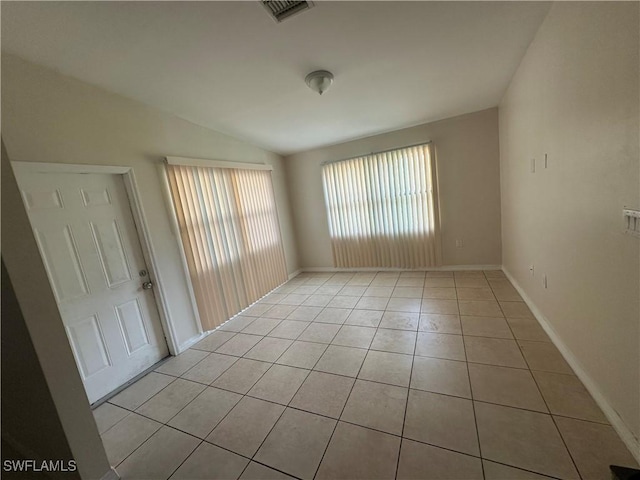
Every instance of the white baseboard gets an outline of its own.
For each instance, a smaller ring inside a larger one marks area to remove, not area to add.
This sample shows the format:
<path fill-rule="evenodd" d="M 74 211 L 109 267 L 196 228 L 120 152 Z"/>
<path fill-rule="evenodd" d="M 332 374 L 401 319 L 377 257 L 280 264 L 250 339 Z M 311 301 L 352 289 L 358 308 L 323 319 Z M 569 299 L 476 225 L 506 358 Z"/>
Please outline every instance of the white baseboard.
<path fill-rule="evenodd" d="M 288 280 L 292 280 L 290 279 L 294 278 L 301 273 L 304 270 L 298 269 L 297 270 L 293 272 L 288 275 Z"/>
<path fill-rule="evenodd" d="M 179 345 L 177 355 L 183 352 L 207 336 L 225 323 L 239 315 L 242 315 L 242 312 L 247 309 L 259 302 L 263 298 L 271 293 L 279 287 L 276 287 L 276 289 L 272 290 L 256 301 L 224 322 L 213 330 L 209 331 L 202 332 Z M 294 278 L 303 271 L 299 269 L 288 275 L 288 280 Z"/>
<path fill-rule="evenodd" d="M 181 353 L 182 353 L 201 340 L 206 336 L 207 336 L 208 332 L 202 332 L 192 337 L 184 342 L 178 346 L 178 350 L 175 355 L 179 355 Z"/>
<path fill-rule="evenodd" d="M 616 411 L 610 404 L 595 381 L 591 377 L 584 368 L 581 363 L 555 331 L 551 323 L 537 307 L 531 299 L 525 292 L 508 270 L 503 267 L 502 269 L 509 280 L 513 285 L 556 347 L 584 385 L 613 427 L 627 447 L 638 463 L 640 463 L 640 442 Z"/>
<path fill-rule="evenodd" d="M 299 270 L 296 275 L 301 272 L 320 273 L 357 272 L 397 271 L 399 272 L 410 271 L 458 271 L 481 270 L 500 270 L 502 269 L 501 265 L 452 265 L 450 266 L 432 267 L 428 268 L 414 269 L 392 268 L 350 268 L 328 267 L 304 267 Z"/>
<path fill-rule="evenodd" d="M 427 270 L 434 271 L 461 271 L 478 270 L 497 271 L 502 270 L 502 265 L 496 265 L 486 264 L 484 265 L 456 265 L 444 266 L 437 268 L 432 268 Z"/>
<path fill-rule="evenodd" d="M 120 480 L 121 477 L 119 475 L 116 471 L 114 467 L 111 467 L 110 470 L 105 473 L 101 478 L 101 480 Z"/>

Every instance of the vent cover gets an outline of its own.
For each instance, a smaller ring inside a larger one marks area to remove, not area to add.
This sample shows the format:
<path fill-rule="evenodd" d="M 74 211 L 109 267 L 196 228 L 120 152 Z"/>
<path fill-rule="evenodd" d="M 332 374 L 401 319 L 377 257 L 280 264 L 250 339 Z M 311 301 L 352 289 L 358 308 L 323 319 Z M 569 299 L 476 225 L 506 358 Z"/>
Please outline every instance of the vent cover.
<path fill-rule="evenodd" d="M 313 2 L 304 0 L 298 1 L 261 0 L 261 2 L 276 22 L 280 22 L 289 17 L 313 7 Z"/>

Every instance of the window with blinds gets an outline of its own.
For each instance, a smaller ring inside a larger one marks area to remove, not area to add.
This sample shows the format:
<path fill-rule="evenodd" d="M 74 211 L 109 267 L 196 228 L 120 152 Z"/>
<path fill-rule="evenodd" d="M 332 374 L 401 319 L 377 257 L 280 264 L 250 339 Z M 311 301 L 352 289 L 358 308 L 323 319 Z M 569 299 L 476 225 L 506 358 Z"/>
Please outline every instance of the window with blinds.
<path fill-rule="evenodd" d="M 439 229 L 435 166 L 432 154 L 432 145 L 428 143 L 326 164 L 322 168 L 325 198 L 329 224 L 334 263 L 338 267 L 366 267 L 424 268 L 439 265 Z"/>
<path fill-rule="evenodd" d="M 206 167 L 174 164 L 168 158 L 167 171 L 168 180 L 184 253 L 203 330 L 213 329 L 288 279 L 270 170 L 262 169 Z"/>

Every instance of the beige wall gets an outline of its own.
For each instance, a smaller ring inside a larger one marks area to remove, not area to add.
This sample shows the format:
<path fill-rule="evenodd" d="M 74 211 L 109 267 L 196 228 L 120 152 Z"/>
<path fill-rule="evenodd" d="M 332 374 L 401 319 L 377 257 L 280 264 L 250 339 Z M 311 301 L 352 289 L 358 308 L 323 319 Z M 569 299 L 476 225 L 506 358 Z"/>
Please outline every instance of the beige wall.
<path fill-rule="evenodd" d="M 442 235 L 442 265 L 501 265 L 498 123 L 497 109 L 493 108 L 440 121 L 292 155 L 285 158 L 301 267 L 332 267 L 333 265 L 321 177 L 321 163 L 332 161 L 433 140 L 437 159 Z M 456 239 L 463 239 L 463 248 L 456 248 Z"/>
<path fill-rule="evenodd" d="M 554 4 L 525 56 L 500 105 L 500 141 L 502 200 L 503 264 L 548 322 L 559 340 L 586 375 L 587 381 L 618 415 L 637 438 L 640 433 L 640 392 L 639 297 L 640 239 L 623 234 L 622 206 L 640 208 L 639 163 L 638 2 L 587 3 L 559 2 Z M 538 159 L 537 173 L 530 173 L 530 158 Z M 544 152 L 548 154 L 548 169 L 540 168 Z M 542 276 L 548 274 L 548 289 L 542 287 Z M 534 276 L 529 273 L 529 264 L 535 265 Z"/>
<path fill-rule="evenodd" d="M 198 331 L 188 293 L 186 279 L 174 230 L 171 223 L 162 180 L 162 158 L 167 155 L 270 164 L 274 166 L 273 176 L 288 271 L 293 273 L 298 267 L 296 250 L 282 158 L 275 154 L 247 144 L 228 136 L 198 126 L 170 115 L 27 62 L 14 56 L 2 54 L 2 135 L 12 161 L 121 165 L 133 167 L 139 185 L 142 203 L 159 265 L 159 275 L 166 293 L 171 316 L 181 345 L 187 343 Z"/>

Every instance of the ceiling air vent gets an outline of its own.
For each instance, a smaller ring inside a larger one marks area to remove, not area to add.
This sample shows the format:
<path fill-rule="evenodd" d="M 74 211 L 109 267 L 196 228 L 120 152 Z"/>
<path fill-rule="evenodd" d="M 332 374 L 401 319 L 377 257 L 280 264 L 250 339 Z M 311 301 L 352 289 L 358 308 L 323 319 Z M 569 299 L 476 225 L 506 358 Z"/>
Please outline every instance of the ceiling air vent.
<path fill-rule="evenodd" d="M 276 22 L 280 22 L 289 17 L 313 7 L 313 2 L 309 1 L 288 1 L 266 0 L 261 0 L 261 2 Z"/>

